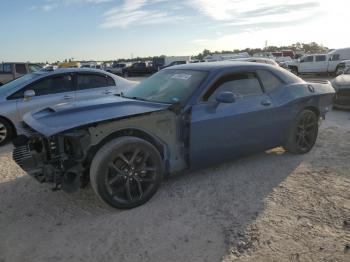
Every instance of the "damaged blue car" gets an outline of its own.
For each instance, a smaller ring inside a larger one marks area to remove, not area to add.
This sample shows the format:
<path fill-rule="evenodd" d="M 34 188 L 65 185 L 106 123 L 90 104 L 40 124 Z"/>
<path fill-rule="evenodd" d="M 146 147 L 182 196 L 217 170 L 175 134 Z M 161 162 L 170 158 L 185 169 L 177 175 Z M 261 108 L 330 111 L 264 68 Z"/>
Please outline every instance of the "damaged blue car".
<path fill-rule="evenodd" d="M 136 207 L 148 201 L 158 190 L 164 177 L 182 171 L 206 167 L 240 156 L 282 145 L 290 153 L 303 154 L 308 152 L 313 148 L 318 134 L 319 120 L 325 117 L 334 96 L 334 90 L 329 82 L 319 82 L 307 83 L 284 69 L 264 64 L 240 62 L 220 62 L 179 65 L 162 70 L 127 92 L 114 98 L 85 102 L 77 106 L 66 104 L 49 107 L 36 112 L 29 113 L 24 116 L 24 127 L 27 133 L 14 140 L 13 158 L 27 173 L 41 182 L 53 183 L 54 189 L 61 189 L 72 193 L 90 182 L 94 190 L 101 200 L 114 207 L 124 209 Z"/>

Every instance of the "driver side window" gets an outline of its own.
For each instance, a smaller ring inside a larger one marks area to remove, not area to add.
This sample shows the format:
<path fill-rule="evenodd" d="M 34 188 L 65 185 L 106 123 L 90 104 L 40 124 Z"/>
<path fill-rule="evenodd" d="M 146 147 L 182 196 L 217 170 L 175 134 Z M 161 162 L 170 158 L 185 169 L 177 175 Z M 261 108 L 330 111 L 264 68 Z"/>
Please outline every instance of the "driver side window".
<path fill-rule="evenodd" d="M 20 91 L 11 96 L 11 99 L 16 99 L 25 97 L 24 96 L 24 92 L 28 90 L 32 90 L 35 92 L 35 96 L 40 96 L 59 93 L 70 92 L 74 91 L 74 84 L 72 76 L 68 74 L 64 74 L 66 75 L 59 75 L 45 78 L 34 83 L 24 88 Z"/>
<path fill-rule="evenodd" d="M 221 78 L 212 88 L 210 88 L 203 98 L 204 101 L 215 101 L 217 94 L 224 92 L 230 92 L 234 93 L 237 99 L 244 99 L 251 96 L 262 95 L 263 93 L 260 83 L 258 79 L 254 73 L 240 73 L 234 74 Z"/>

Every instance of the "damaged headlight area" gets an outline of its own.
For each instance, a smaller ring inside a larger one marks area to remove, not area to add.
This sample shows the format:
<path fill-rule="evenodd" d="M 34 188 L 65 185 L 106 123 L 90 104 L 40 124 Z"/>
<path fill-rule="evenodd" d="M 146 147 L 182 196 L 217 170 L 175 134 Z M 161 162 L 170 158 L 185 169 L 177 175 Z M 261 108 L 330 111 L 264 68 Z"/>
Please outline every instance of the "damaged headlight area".
<path fill-rule="evenodd" d="M 67 192 L 74 192 L 84 185 L 83 177 L 84 169 L 82 164 L 86 156 L 87 151 L 84 145 L 88 145 L 90 141 L 90 137 L 88 133 L 82 130 L 62 134 L 47 138 L 39 134 L 34 135 L 29 138 L 23 135 L 18 137 L 13 141 L 14 147 L 13 154 L 13 158 L 18 165 L 26 172 L 37 180 L 42 183 L 49 183 L 53 184 L 53 190 L 57 190 L 61 189 Z"/>

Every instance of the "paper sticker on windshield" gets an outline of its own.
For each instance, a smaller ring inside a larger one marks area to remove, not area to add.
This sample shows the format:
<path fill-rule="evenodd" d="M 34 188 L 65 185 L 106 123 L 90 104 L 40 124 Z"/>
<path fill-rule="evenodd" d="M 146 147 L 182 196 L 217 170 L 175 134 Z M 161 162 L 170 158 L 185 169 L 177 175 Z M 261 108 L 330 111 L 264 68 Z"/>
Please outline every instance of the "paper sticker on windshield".
<path fill-rule="evenodd" d="M 192 75 L 186 74 L 175 74 L 170 78 L 184 80 L 188 80 L 190 79 Z"/>

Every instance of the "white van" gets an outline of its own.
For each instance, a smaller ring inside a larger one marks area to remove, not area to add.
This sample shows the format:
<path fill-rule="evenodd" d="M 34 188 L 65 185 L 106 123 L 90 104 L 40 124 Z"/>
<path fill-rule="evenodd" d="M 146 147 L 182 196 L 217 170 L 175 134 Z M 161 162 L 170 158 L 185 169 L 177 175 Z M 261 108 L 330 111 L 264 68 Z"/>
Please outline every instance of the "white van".
<path fill-rule="evenodd" d="M 332 51 L 328 53 L 329 61 L 328 68 L 328 72 L 336 72 L 338 68 L 340 63 L 344 60 L 350 60 L 350 48 L 344 48 L 342 49 L 337 49 Z"/>

